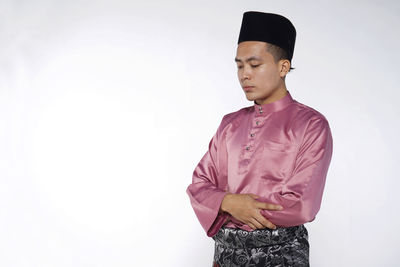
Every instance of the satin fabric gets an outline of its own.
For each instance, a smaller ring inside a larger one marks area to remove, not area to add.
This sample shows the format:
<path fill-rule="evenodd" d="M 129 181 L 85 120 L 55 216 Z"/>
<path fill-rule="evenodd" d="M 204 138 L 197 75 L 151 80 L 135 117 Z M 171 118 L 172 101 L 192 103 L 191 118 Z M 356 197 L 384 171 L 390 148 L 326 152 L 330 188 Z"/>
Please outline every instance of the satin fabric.
<path fill-rule="evenodd" d="M 278 227 L 290 227 L 313 221 L 320 208 L 327 174 L 332 155 L 333 142 L 330 127 L 327 120 L 320 112 L 293 99 L 289 91 L 284 97 L 271 103 L 260 105 L 253 101 L 253 105 L 225 115 L 222 120 L 216 132 L 209 143 L 208 149 L 194 170 L 191 183 L 186 190 L 197 218 L 209 237 L 214 236 L 222 226 L 252 231 L 253 229 L 237 220 L 227 213 L 219 211 L 221 203 L 226 193 L 252 193 L 260 196 L 259 201 L 281 205 L 284 209 L 279 211 L 261 210 L 261 214 Z"/>

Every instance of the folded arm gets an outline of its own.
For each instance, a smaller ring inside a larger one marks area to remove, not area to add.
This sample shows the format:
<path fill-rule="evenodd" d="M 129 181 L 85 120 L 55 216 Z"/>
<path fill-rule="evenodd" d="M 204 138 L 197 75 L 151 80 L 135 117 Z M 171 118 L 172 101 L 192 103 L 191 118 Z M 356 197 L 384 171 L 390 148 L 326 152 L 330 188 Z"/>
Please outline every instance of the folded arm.
<path fill-rule="evenodd" d="M 223 199 L 227 193 L 224 188 L 226 184 L 223 182 L 227 179 L 221 171 L 220 164 L 220 160 L 218 153 L 220 149 L 224 149 L 224 146 L 219 145 L 220 141 L 221 127 L 224 117 L 219 128 L 209 143 L 209 148 L 196 167 L 193 173 L 192 179 L 192 183 L 188 186 L 186 191 L 190 198 L 191 204 L 198 219 L 208 236 L 214 236 L 228 218 L 229 214 L 219 210 Z"/>
<path fill-rule="evenodd" d="M 325 120 L 320 118 L 310 121 L 308 126 L 298 153 L 293 171 L 289 180 L 282 187 L 281 191 L 275 193 L 268 198 L 270 202 L 284 206 L 282 211 L 276 211 L 262 210 L 261 214 L 276 225 L 286 227 L 298 225 L 313 221 L 320 208 L 324 188 L 329 165 L 331 160 L 333 143 L 329 123 Z"/>

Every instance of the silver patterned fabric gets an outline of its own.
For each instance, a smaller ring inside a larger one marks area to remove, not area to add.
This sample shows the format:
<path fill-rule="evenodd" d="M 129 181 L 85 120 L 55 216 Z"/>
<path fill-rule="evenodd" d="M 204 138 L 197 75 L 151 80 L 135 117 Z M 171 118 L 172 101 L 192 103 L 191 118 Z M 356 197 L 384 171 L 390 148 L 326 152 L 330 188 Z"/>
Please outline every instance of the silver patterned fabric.
<path fill-rule="evenodd" d="M 266 266 L 271 267 L 296 266 L 309 266 L 309 253 L 308 232 L 304 225 L 299 225 L 293 227 L 277 228 L 273 230 L 268 228 L 248 231 L 237 228 L 233 228 L 221 227 L 217 234 L 212 237 L 215 241 L 215 245 L 213 267 L 233 267 L 237 266 L 256 267 Z"/>

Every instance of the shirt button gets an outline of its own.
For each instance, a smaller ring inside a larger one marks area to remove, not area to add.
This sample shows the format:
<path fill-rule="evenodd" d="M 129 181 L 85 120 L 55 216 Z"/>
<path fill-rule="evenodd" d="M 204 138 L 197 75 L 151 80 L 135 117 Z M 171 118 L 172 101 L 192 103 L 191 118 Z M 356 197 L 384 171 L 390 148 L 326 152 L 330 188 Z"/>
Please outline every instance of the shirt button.
<path fill-rule="evenodd" d="M 249 150 L 251 148 L 248 146 L 246 146 L 246 150 Z"/>

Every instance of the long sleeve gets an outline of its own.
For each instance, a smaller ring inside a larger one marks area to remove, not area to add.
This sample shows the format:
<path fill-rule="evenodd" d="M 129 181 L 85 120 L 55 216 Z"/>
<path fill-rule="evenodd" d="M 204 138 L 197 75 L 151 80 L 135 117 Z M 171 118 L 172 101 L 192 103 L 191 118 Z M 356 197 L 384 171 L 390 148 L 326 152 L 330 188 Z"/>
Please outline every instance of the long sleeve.
<path fill-rule="evenodd" d="M 223 199 L 226 194 L 226 178 L 223 171 L 226 166 L 221 166 L 224 162 L 224 160 L 220 158 L 220 149 L 224 150 L 225 149 L 224 145 L 220 145 L 220 138 L 223 119 L 220 126 L 209 143 L 208 151 L 204 155 L 194 170 L 192 178 L 192 183 L 188 186 L 186 191 L 189 196 L 191 204 L 198 219 L 208 236 L 212 236 L 216 234 L 223 224 L 228 218 L 229 214 L 219 211 Z"/>
<path fill-rule="evenodd" d="M 319 118 L 311 121 L 308 126 L 295 161 L 295 165 L 292 174 L 282 187 L 281 192 L 277 192 L 272 195 L 270 199 L 273 203 L 283 205 L 283 211 L 278 211 L 262 210 L 261 214 L 276 225 L 286 227 L 298 225 L 313 221 L 320 208 L 326 178 L 332 155 L 333 144 L 331 132 L 328 122 L 324 119 Z"/>

